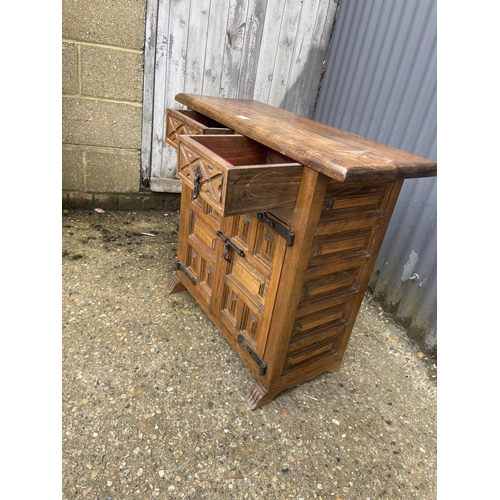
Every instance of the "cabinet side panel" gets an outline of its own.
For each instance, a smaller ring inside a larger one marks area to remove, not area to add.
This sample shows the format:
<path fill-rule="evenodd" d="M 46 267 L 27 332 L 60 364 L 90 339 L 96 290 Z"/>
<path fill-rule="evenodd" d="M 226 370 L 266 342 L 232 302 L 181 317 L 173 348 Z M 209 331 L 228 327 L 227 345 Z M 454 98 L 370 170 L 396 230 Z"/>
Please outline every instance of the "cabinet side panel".
<path fill-rule="evenodd" d="M 264 379 L 259 380 L 267 390 L 282 390 L 280 378 L 293 325 L 294 315 L 300 299 L 300 294 L 304 273 L 306 272 L 314 238 L 314 230 L 317 226 L 329 180 L 327 177 L 309 168 L 305 168 L 303 174 L 290 226 L 295 233 L 294 244 L 287 248 L 277 292 L 264 358 L 268 365 L 268 370 Z"/>
<path fill-rule="evenodd" d="M 338 367 L 342 358 L 357 315 L 376 256 L 400 188 L 400 182 L 381 182 L 358 185 L 346 185 L 330 180 L 316 230 L 289 343 L 282 376 L 293 376 L 293 372 L 319 364 L 324 367 Z"/>

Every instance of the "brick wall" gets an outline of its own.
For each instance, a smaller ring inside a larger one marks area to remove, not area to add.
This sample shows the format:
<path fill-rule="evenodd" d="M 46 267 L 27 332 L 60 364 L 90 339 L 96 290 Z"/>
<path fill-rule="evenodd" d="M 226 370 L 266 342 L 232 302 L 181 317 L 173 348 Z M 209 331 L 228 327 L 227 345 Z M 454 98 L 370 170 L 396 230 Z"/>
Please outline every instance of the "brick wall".
<path fill-rule="evenodd" d="M 130 206 L 130 193 L 140 193 L 140 164 L 142 109 L 143 64 L 146 0 L 62 0 L 62 130 L 63 134 L 62 175 L 63 203 L 76 205 L 97 200 L 118 205 L 120 198 L 119 194 L 129 194 L 124 198 Z"/>

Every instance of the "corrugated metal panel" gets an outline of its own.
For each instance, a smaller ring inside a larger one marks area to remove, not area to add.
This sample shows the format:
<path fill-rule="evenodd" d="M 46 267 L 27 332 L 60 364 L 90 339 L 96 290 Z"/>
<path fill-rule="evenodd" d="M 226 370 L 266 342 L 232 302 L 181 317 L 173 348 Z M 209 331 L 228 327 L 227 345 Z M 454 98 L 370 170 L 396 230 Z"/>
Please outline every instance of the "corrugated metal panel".
<path fill-rule="evenodd" d="M 312 116 L 338 3 L 330 0 L 310 0 L 306 2 L 285 0 L 148 0 L 147 31 L 143 120 L 142 179 L 149 179 L 151 190 L 158 191 L 170 190 L 175 172 L 175 152 L 165 144 L 165 109 L 171 107 L 180 107 L 173 97 L 179 92 L 196 93 L 211 96 L 238 98 L 253 98 L 305 116 Z"/>
<path fill-rule="evenodd" d="M 436 55 L 437 29 L 435 0 L 380 0 L 376 2 L 358 2 L 343 0 L 340 5 L 328 55 L 325 72 L 314 118 L 325 123 L 433 160 L 437 160 L 437 118 L 436 105 L 437 83 Z M 436 346 L 437 289 L 436 270 L 437 253 L 436 240 L 437 211 L 436 202 L 436 178 L 406 180 L 385 238 L 369 285 L 375 297 L 406 329 L 409 335 L 421 341 L 421 345 L 431 352 Z M 419 278 L 409 279 L 416 274 Z"/>

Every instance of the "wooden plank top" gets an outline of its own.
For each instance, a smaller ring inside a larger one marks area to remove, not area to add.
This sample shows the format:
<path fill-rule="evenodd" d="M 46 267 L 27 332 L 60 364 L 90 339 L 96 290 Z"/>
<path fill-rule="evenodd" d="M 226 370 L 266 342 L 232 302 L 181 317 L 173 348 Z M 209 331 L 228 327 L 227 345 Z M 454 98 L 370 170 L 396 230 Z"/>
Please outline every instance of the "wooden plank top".
<path fill-rule="evenodd" d="M 181 93 L 174 97 L 178 102 L 215 120 L 241 134 L 251 138 L 291 158 L 340 182 L 368 182 L 398 179 L 437 176 L 437 166 L 435 162 L 321 123 L 255 100 L 220 98 Z"/>

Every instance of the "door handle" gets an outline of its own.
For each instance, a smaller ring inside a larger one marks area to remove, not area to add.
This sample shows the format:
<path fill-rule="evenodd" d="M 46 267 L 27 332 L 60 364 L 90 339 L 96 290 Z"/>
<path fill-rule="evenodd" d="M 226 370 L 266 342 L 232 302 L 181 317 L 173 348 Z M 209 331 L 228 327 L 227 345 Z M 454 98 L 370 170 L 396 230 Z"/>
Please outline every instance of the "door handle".
<path fill-rule="evenodd" d="M 192 199 L 195 200 L 199 196 L 200 184 L 200 183 L 202 176 L 201 169 L 200 171 L 199 167 L 195 170 L 194 174 L 193 189 Z"/>
<path fill-rule="evenodd" d="M 225 250 L 223 254 L 223 259 L 230 263 L 230 259 L 227 257 L 229 253 L 230 248 L 232 248 L 240 257 L 244 257 L 245 256 L 244 251 L 240 249 L 224 235 L 221 231 L 217 231 L 217 236 L 221 238 L 223 241 L 225 245 Z"/>

